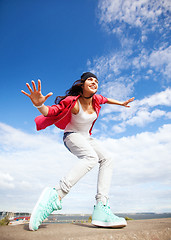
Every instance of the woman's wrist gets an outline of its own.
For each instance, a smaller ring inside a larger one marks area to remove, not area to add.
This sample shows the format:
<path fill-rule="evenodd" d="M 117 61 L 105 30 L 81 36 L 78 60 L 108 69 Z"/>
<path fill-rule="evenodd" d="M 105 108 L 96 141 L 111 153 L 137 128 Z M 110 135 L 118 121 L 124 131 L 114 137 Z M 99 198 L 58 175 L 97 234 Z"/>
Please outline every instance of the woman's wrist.
<path fill-rule="evenodd" d="M 44 103 L 42 104 L 38 106 L 37 106 L 33 104 L 33 106 L 39 109 L 40 108 L 44 106 Z"/>

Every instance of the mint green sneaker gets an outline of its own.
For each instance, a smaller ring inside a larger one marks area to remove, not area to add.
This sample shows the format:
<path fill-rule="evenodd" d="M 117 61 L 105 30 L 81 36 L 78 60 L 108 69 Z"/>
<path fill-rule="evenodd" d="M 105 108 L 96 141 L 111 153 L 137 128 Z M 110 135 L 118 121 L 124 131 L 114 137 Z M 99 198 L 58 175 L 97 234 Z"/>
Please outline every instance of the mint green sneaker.
<path fill-rule="evenodd" d="M 127 223 L 125 219 L 117 216 L 113 214 L 108 204 L 104 205 L 101 201 L 95 206 L 94 205 L 94 209 L 92 217 L 92 224 L 96 226 L 105 227 L 116 227 L 114 228 L 124 227 L 128 224 Z"/>
<path fill-rule="evenodd" d="M 59 199 L 56 189 L 47 187 L 47 188 L 44 189 L 32 212 L 29 224 L 29 229 L 33 231 L 38 230 L 39 227 L 43 221 L 44 220 L 55 210 L 60 210 L 62 209 L 61 202 Z"/>

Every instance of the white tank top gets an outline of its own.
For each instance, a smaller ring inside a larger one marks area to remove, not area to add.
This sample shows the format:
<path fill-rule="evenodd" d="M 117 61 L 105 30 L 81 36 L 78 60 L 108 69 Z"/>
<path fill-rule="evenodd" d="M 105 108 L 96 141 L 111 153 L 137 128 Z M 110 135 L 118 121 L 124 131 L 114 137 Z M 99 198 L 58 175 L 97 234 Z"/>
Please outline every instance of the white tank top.
<path fill-rule="evenodd" d="M 67 125 L 64 132 L 78 132 L 82 134 L 87 136 L 89 135 L 89 131 L 94 121 L 97 117 L 97 113 L 95 112 L 91 114 L 86 113 L 82 108 L 80 101 L 78 99 L 79 108 L 79 112 L 76 114 L 72 114 L 70 123 Z"/>

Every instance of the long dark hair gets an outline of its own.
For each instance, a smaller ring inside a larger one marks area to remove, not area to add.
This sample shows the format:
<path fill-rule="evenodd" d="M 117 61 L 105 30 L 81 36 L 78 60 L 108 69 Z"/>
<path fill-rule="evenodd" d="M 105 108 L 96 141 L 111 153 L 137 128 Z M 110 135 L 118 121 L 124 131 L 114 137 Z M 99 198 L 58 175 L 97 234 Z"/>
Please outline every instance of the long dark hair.
<path fill-rule="evenodd" d="M 78 79 L 80 80 L 76 80 L 73 84 L 72 87 L 65 92 L 65 96 L 57 96 L 55 100 L 55 104 L 59 104 L 60 102 L 61 101 L 67 97 L 68 96 L 77 96 L 83 93 L 83 87 L 85 80 L 86 79 Z"/>

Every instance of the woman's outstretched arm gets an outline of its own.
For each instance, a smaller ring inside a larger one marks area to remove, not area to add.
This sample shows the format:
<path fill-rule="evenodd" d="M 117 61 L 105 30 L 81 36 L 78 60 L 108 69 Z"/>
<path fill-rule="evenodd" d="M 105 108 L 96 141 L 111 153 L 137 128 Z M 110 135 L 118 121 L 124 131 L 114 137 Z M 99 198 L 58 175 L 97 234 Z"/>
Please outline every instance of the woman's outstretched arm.
<path fill-rule="evenodd" d="M 45 116 L 49 115 L 48 114 L 49 109 L 48 107 L 44 105 L 44 102 L 54 93 L 49 93 L 45 96 L 42 95 L 41 90 L 41 82 L 42 81 L 38 80 L 38 89 L 36 89 L 36 85 L 34 81 L 32 81 L 32 85 L 33 89 L 30 87 L 29 83 L 26 83 L 26 85 L 30 93 L 31 94 L 26 93 L 25 91 L 21 90 L 22 93 L 29 97 L 33 104 L 39 111 L 39 112 Z"/>
<path fill-rule="evenodd" d="M 114 104 L 123 106 L 128 107 L 130 107 L 128 104 L 134 100 L 134 97 L 126 101 L 122 102 L 118 101 L 113 99 L 107 98 L 108 99 L 107 103 L 110 104 Z"/>

